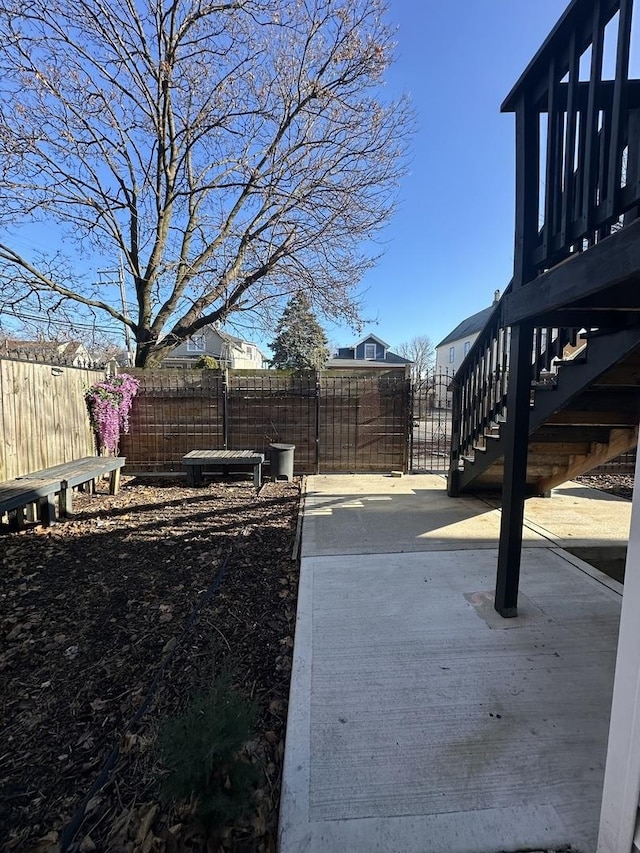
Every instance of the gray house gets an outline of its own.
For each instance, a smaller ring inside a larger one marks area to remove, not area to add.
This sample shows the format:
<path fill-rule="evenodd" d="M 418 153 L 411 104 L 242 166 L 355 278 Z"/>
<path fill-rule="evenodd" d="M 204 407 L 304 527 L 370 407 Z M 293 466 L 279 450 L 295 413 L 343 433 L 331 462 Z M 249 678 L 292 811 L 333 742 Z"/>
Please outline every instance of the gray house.
<path fill-rule="evenodd" d="M 369 334 L 351 347 L 339 348 L 337 352 L 326 364 L 326 369 L 345 372 L 358 371 L 401 371 L 405 376 L 413 362 L 391 351 L 388 344 L 373 334 Z"/>

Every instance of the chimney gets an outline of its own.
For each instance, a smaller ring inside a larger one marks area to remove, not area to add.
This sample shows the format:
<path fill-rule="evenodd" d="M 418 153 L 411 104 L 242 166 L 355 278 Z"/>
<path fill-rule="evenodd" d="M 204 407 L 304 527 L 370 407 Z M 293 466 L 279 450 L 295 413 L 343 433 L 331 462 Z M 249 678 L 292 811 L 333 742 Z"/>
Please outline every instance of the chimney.
<path fill-rule="evenodd" d="M 500 299 L 500 289 L 499 291 L 498 289 L 494 291 L 494 296 L 493 303 L 494 305 L 498 303 Z"/>

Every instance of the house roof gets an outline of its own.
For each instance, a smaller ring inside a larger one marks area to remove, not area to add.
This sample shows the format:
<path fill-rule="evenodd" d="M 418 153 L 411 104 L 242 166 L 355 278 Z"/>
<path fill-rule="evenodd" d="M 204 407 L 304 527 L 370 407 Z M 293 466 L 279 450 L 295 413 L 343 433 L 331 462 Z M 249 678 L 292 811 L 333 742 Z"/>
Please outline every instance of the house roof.
<path fill-rule="evenodd" d="M 83 348 L 83 344 L 78 341 L 51 341 L 47 340 L 39 341 L 22 340 L 16 339 L 6 338 L 1 342 L 4 349 L 19 349 L 27 351 L 55 351 L 61 353 L 74 353 Z"/>
<path fill-rule="evenodd" d="M 372 339 L 382 345 L 385 349 L 389 349 L 389 344 L 385 342 L 377 336 L 371 333 L 369 333 L 364 337 L 353 345 L 354 349 L 361 344 L 366 342 Z"/>
<path fill-rule="evenodd" d="M 449 343 L 460 339 L 468 337 L 481 331 L 488 319 L 495 306 L 495 303 L 490 306 L 472 315 L 464 320 L 449 333 L 441 342 L 436 345 L 436 349 Z"/>
<path fill-rule="evenodd" d="M 225 331 L 213 325 L 209 327 L 216 332 L 221 339 L 229 343 L 232 343 L 237 345 L 241 345 L 244 343 L 252 343 L 232 335 Z"/>
<path fill-rule="evenodd" d="M 264 357 L 264 355 L 259 345 L 254 342 L 254 341 L 242 338 L 232 335 L 228 332 L 219 328 L 214 325 L 210 326 L 217 332 L 221 339 L 238 347 L 242 347 L 242 345 L 249 345 L 255 348 L 260 355 Z"/>
<path fill-rule="evenodd" d="M 90 354 L 84 344 L 78 340 L 62 341 L 35 341 L 4 338 L 0 340 L 0 354 L 16 358 L 70 365 L 77 361 L 83 362 L 79 366 L 88 366 L 98 361 Z"/>
<path fill-rule="evenodd" d="M 352 351 L 356 348 L 344 348 L 338 351 L 338 355 L 328 360 L 327 366 L 334 367 L 353 367 L 354 365 L 368 367 L 387 367 L 391 365 L 401 366 L 413 364 L 411 360 L 394 353 L 387 350 L 384 359 L 356 359 L 353 355 L 349 357 L 342 355 L 347 349 Z"/>
<path fill-rule="evenodd" d="M 401 367 L 413 363 L 396 355 L 396 359 L 376 360 L 371 360 L 347 358 L 331 358 L 327 361 L 326 368 L 352 368 L 365 369 L 378 368 Z"/>

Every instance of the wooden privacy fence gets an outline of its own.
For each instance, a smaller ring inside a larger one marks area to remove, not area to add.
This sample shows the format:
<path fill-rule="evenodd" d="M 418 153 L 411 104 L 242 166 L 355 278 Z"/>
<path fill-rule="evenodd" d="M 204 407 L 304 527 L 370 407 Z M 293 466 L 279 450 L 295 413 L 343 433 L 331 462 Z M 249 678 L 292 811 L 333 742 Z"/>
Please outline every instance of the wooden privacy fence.
<path fill-rule="evenodd" d="M 230 371 L 226 374 L 214 371 L 130 370 L 141 383 L 131 411 L 129 434 L 122 437 L 120 451 L 127 459 L 127 470 L 139 472 L 169 472 L 182 470 L 181 458 L 193 449 L 249 449 L 267 453 L 270 443 L 295 444 L 295 473 L 366 472 L 406 470 L 408 448 L 410 387 L 408 379 L 392 376 L 336 377 L 325 373 L 291 376 L 265 372 Z"/>
<path fill-rule="evenodd" d="M 90 426 L 84 395 L 89 386 L 105 377 L 103 371 L 0 358 L 0 480 L 12 479 L 31 472 L 86 456 L 95 454 L 96 450 L 93 432 Z"/>

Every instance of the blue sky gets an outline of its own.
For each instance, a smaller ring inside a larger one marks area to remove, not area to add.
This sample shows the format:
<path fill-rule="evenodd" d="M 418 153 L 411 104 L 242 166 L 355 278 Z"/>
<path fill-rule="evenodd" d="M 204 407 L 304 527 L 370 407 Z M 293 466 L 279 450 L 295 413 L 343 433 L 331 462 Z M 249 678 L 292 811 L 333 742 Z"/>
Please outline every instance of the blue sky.
<path fill-rule="evenodd" d="M 427 335 L 435 345 L 465 317 L 491 304 L 495 290 L 504 288 L 512 275 L 514 195 L 514 117 L 500 112 L 501 103 L 568 4 L 568 0 L 459 0 L 454 4 L 415 0 L 389 0 L 389 18 L 399 26 L 397 60 L 388 77 L 391 90 L 410 93 L 418 121 L 410 172 L 402 184 L 399 210 L 381 235 L 387 250 L 377 267 L 364 278 L 365 315 L 378 321 L 365 327 L 393 346 L 418 335 Z M 330 341 L 347 345 L 356 337 L 348 328 L 327 327 Z"/>

